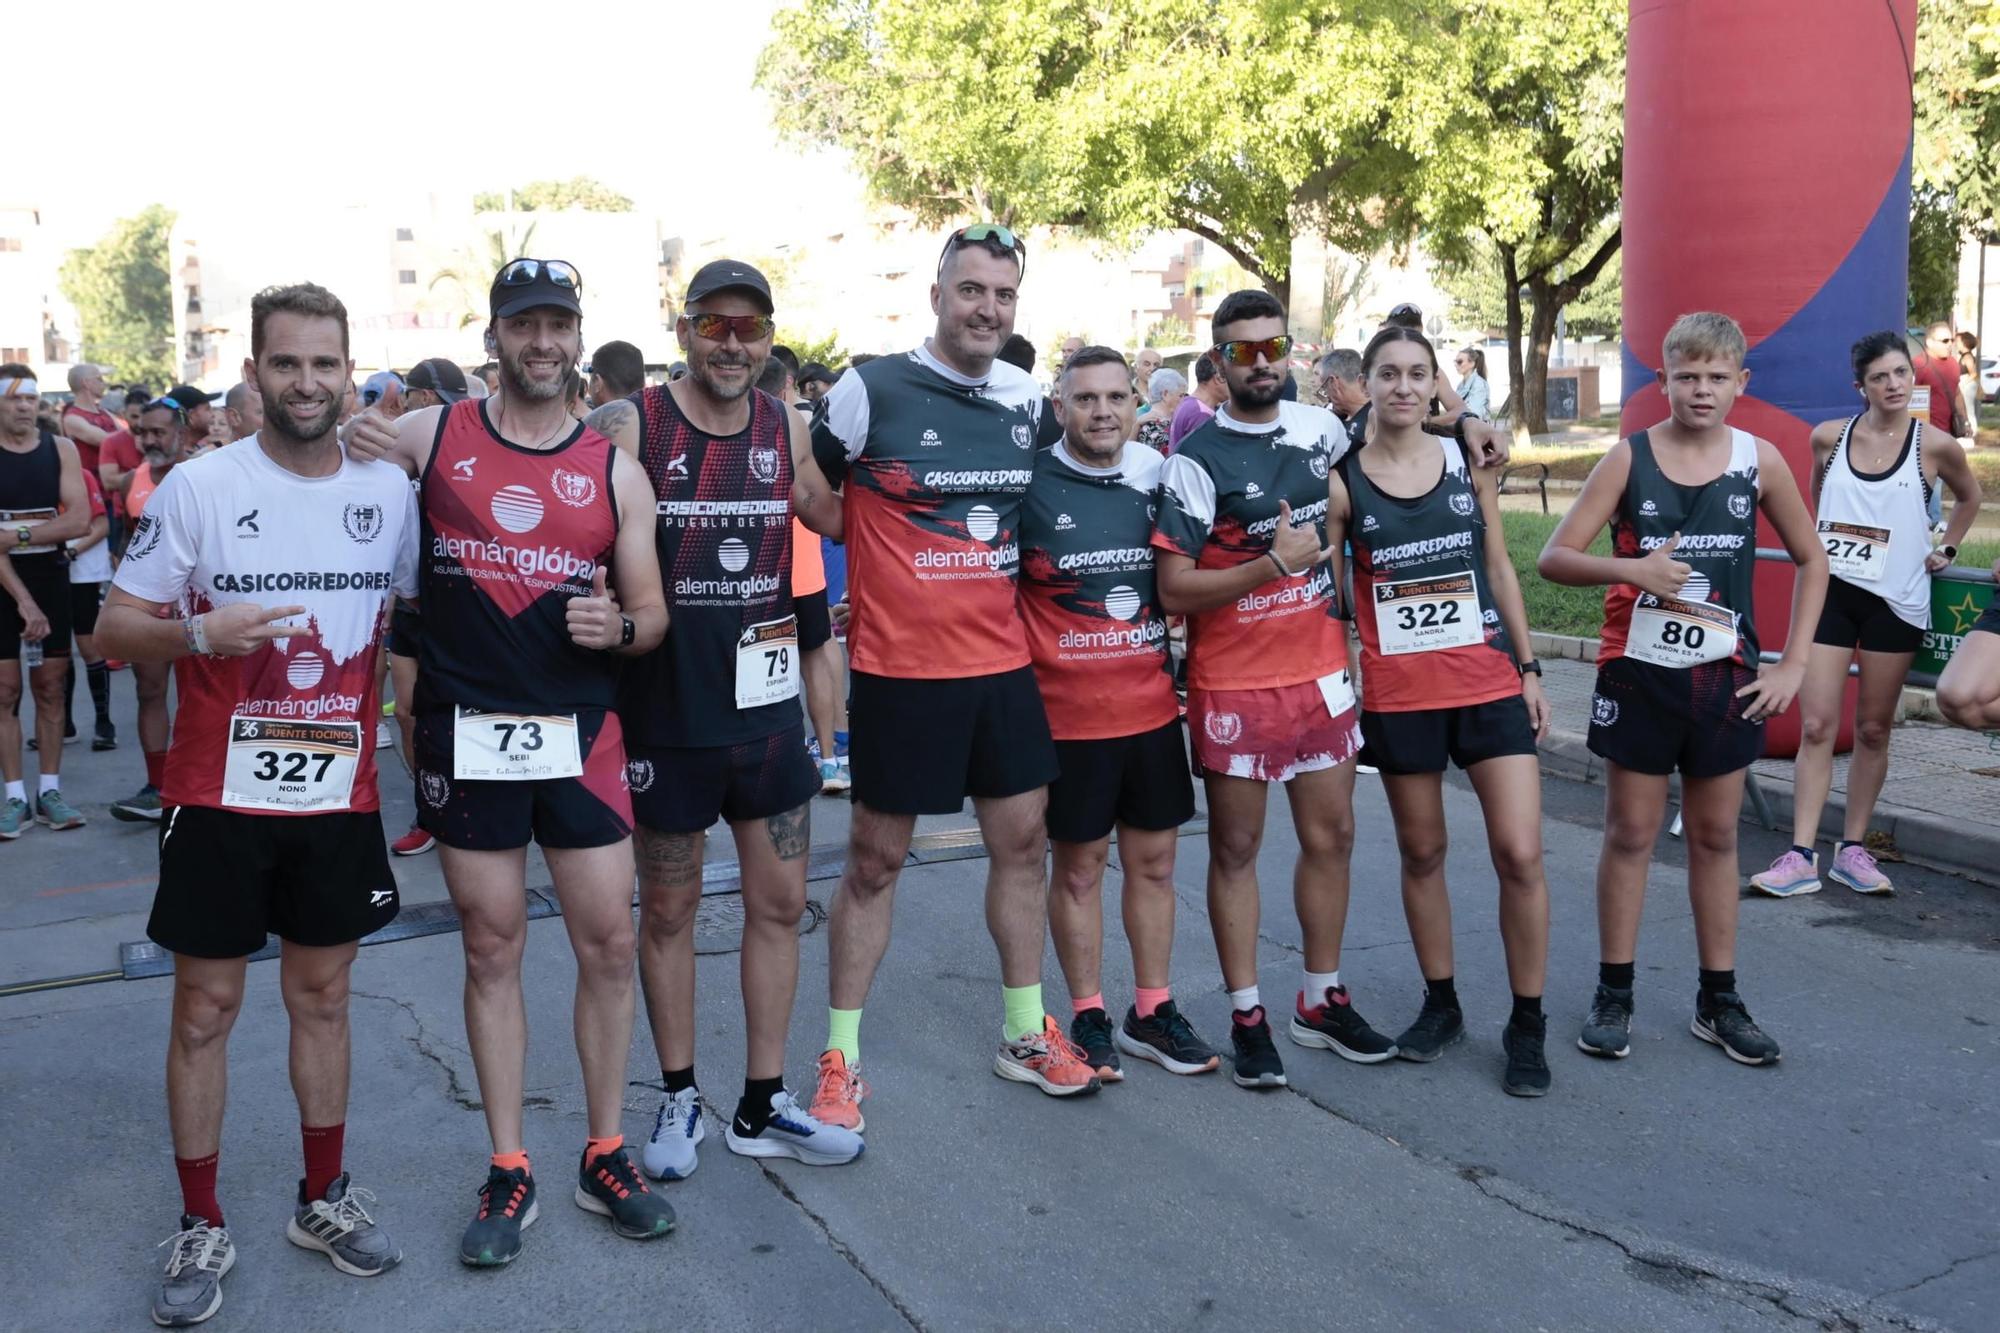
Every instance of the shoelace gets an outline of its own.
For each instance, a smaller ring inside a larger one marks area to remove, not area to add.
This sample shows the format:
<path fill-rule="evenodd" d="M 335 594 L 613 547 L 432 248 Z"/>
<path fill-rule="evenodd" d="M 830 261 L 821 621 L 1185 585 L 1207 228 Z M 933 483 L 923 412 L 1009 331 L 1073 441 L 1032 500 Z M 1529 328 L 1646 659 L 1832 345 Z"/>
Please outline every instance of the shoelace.
<path fill-rule="evenodd" d="M 687 1113 L 684 1123 L 681 1117 L 682 1100 L 677 1096 L 670 1094 L 662 1103 L 657 1112 L 652 1137 L 656 1139 L 662 1137 L 670 1112 L 674 1115 L 674 1123 L 686 1136 L 691 1137 L 701 1112 L 702 1101 L 698 1093 L 685 1102 Z"/>
<path fill-rule="evenodd" d="M 1199 1039 L 1191 1024 L 1182 1013 L 1176 1011 L 1164 1023 L 1166 1035 L 1173 1042 L 1184 1047 L 1198 1045 Z"/>
<path fill-rule="evenodd" d="M 228 1244 L 227 1230 L 203 1225 L 178 1232 L 159 1243 L 155 1248 L 174 1246 L 166 1272 L 168 1278 L 176 1277 L 189 1266 L 206 1271 L 220 1270 L 222 1253 Z"/>
<path fill-rule="evenodd" d="M 373 1226 L 373 1220 L 364 1203 L 374 1201 L 376 1196 L 367 1188 L 350 1186 L 346 1194 L 336 1203 L 328 1205 L 332 1219 L 350 1231 L 361 1226 Z"/>
<path fill-rule="evenodd" d="M 1590 1016 L 1590 1022 L 1594 1025 L 1608 1025 L 1629 1020 L 1631 1012 L 1629 1004 L 1613 997 L 1606 996 L 1600 998 L 1593 1006 Z"/>
<path fill-rule="evenodd" d="M 528 1181 L 503 1174 L 507 1187 L 507 1201 L 499 1210 L 502 1216 L 512 1217 L 514 1209 L 526 1194 Z M 488 1181 L 477 1191 L 480 1204 L 477 1216 L 481 1221 L 492 1215 L 495 1196 L 494 1179 L 490 1175 Z"/>
<path fill-rule="evenodd" d="M 1858 846 L 1854 846 L 1847 850 L 1850 858 L 1859 861 L 1863 869 L 1869 873 L 1877 873 L 1879 869 L 1877 860 L 1864 849 Z"/>
<path fill-rule="evenodd" d="M 850 1068 L 844 1065 L 828 1065 L 822 1069 L 815 1094 L 815 1102 L 831 1099 L 858 1101 L 867 1096 L 868 1086 L 863 1079 Z"/>
<path fill-rule="evenodd" d="M 801 1107 L 790 1089 L 784 1089 L 773 1100 L 771 1106 L 771 1123 L 786 1122 L 810 1132 L 816 1132 L 825 1126 L 805 1108 Z"/>

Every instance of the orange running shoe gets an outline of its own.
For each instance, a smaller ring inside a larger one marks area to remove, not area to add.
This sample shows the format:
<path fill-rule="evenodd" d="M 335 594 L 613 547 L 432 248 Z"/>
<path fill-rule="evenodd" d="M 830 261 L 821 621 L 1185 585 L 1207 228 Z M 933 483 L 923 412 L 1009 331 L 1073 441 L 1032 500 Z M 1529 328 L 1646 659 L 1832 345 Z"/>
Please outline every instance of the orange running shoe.
<path fill-rule="evenodd" d="M 860 1110 L 860 1102 L 868 1095 L 869 1087 L 858 1075 L 858 1060 L 854 1067 L 849 1067 L 841 1051 L 830 1049 L 823 1052 L 818 1061 L 818 1083 L 809 1114 L 823 1123 L 862 1133 L 865 1127 L 865 1120 Z"/>
<path fill-rule="evenodd" d="M 1097 1093 L 1101 1086 L 1100 1078 L 1090 1066 L 1082 1049 L 1068 1039 L 1053 1017 L 1045 1015 L 1043 1031 L 1002 1043 L 995 1060 L 995 1073 L 1006 1079 L 1034 1084 L 1052 1097 Z"/>

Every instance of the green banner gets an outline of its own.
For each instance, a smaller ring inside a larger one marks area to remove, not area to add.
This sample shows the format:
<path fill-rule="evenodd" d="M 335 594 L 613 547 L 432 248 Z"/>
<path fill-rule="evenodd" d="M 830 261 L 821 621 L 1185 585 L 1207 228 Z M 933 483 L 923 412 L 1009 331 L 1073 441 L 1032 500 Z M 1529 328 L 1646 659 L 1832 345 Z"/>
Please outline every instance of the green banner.
<path fill-rule="evenodd" d="M 1931 629 L 1926 632 L 1912 668 L 1914 672 L 1939 674 L 1967 633 L 1993 599 L 1996 585 L 1991 574 L 1978 574 L 1955 567 L 1953 571 L 1933 577 L 1932 585 Z"/>

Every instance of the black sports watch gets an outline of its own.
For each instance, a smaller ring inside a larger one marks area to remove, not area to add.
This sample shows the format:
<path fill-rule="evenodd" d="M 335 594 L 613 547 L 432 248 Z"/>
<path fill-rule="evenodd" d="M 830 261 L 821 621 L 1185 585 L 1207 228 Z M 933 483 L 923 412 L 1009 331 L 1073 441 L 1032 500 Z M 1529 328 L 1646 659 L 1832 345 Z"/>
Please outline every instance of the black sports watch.
<path fill-rule="evenodd" d="M 1937 548 L 1938 552 L 1946 557 L 1947 561 L 1955 561 L 1959 548 L 1953 544 L 1946 543 Z"/>
<path fill-rule="evenodd" d="M 635 642 L 636 630 L 635 622 L 628 616 L 621 615 L 621 635 L 618 647 L 629 647 Z"/>
<path fill-rule="evenodd" d="M 1523 678 L 1530 673 L 1542 678 L 1544 673 L 1542 665 L 1538 659 L 1531 659 L 1526 662 L 1517 664 L 1518 674 Z"/>

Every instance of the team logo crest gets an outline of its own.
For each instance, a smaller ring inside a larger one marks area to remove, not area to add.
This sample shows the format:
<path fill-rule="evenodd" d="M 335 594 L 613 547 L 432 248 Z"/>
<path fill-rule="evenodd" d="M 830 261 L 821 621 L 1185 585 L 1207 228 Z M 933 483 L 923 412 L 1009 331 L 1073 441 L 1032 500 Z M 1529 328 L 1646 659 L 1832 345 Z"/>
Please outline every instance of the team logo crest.
<path fill-rule="evenodd" d="M 597 497 L 598 490 L 596 481 L 587 474 L 567 469 L 558 469 L 551 475 L 551 486 L 556 498 L 563 503 L 572 507 L 581 508 L 592 504 Z"/>
<path fill-rule="evenodd" d="M 1463 517 L 1469 517 L 1474 513 L 1476 506 L 1475 499 L 1471 493 L 1463 491 L 1453 493 L 1449 501 L 1451 509 L 1457 514 Z"/>
<path fill-rule="evenodd" d="M 655 768 L 651 761 L 642 758 L 629 760 L 626 766 L 625 777 L 629 790 L 635 793 L 645 793 L 653 786 L 656 777 Z"/>
<path fill-rule="evenodd" d="M 433 809 L 442 809 L 450 798 L 450 785 L 448 779 L 441 773 L 429 770 L 420 772 L 419 785 L 423 801 Z"/>
<path fill-rule="evenodd" d="M 1316 479 L 1324 480 L 1328 472 L 1328 461 L 1325 455 L 1316 453 L 1312 456 L 1309 465 Z"/>
<path fill-rule="evenodd" d="M 771 446 L 751 447 L 748 453 L 748 468 L 751 475 L 760 482 L 771 483 L 776 481 L 778 473 L 778 453 L 776 448 Z"/>
<path fill-rule="evenodd" d="M 1204 729 L 1209 738 L 1218 744 L 1229 745 L 1240 739 L 1243 730 L 1240 716 L 1235 713 L 1209 713 L 1204 722 Z"/>
<path fill-rule="evenodd" d="M 1033 444 L 1033 429 L 1027 424 L 1015 424 L 1012 428 L 1012 437 L 1015 444 L 1022 449 L 1030 449 Z"/>
<path fill-rule="evenodd" d="M 921 447 L 939 447 L 943 443 L 936 429 L 926 428 L 920 438 Z"/>
<path fill-rule="evenodd" d="M 1738 494 L 1729 495 L 1727 503 L 1729 511 L 1734 518 L 1740 520 L 1749 518 L 1751 508 L 1751 503 L 1748 495 Z"/>
<path fill-rule="evenodd" d="M 1619 715 L 1619 704 L 1614 700 L 1608 699 L 1599 694 L 1592 694 L 1592 723 L 1597 726 L 1608 727 L 1615 724 Z"/>
<path fill-rule="evenodd" d="M 126 559 L 142 558 L 152 552 L 158 545 L 162 530 L 155 517 L 149 514 L 142 514 L 135 525 L 129 544 Z"/>
<path fill-rule="evenodd" d="M 370 543 L 380 535 L 384 524 L 382 506 L 374 504 L 348 504 L 343 511 L 342 524 L 347 535 L 357 543 Z"/>

